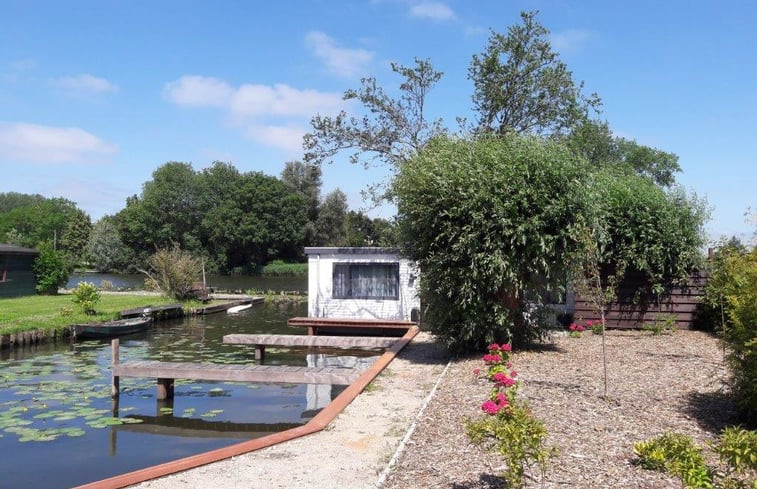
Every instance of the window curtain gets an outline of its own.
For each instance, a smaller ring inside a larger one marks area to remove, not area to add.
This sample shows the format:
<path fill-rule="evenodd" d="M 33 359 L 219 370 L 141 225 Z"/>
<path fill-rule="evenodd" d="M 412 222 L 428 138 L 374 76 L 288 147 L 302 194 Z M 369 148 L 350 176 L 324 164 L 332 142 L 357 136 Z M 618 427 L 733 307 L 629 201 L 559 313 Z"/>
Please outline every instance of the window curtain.
<path fill-rule="evenodd" d="M 399 299 L 399 266 L 396 262 L 391 264 L 335 264 L 333 278 L 333 297 L 338 298 L 388 299 Z"/>

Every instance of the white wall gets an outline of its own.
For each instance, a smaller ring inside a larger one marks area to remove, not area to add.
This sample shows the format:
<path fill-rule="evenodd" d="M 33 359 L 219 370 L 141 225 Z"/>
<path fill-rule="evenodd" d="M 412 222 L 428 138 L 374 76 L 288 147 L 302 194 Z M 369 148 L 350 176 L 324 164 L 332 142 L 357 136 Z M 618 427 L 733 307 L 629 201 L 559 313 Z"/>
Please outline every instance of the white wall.
<path fill-rule="evenodd" d="M 305 248 L 308 259 L 309 278 L 308 283 L 308 317 L 362 318 L 410 320 L 412 309 L 420 310 L 420 301 L 418 292 L 419 280 L 419 271 L 415 263 L 399 257 L 396 251 L 379 248 L 319 248 Z M 332 299 L 333 263 L 399 263 L 399 296 L 398 300 L 352 299 Z"/>

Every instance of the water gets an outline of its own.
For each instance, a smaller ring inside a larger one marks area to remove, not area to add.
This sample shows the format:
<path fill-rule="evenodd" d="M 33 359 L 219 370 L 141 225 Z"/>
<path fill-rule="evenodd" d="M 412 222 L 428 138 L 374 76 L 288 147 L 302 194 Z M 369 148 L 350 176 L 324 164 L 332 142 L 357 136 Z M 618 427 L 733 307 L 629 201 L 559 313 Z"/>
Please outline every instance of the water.
<path fill-rule="evenodd" d="M 156 401 L 155 379 L 121 378 L 121 397 L 116 402 L 110 398 L 110 341 L 104 341 L 40 345 L 32 348 L 7 350 L 0 355 L 0 471 L 0 487 L 20 487 L 41 489 L 69 487 L 206 451 L 304 424 L 342 390 L 345 386 L 322 386 L 176 381 L 174 400 Z M 286 318 L 306 315 L 306 304 L 264 304 L 234 316 L 223 313 L 159 323 L 149 331 L 121 338 L 121 361 L 144 359 L 222 363 L 252 363 L 255 351 L 248 346 L 222 344 L 223 335 L 231 333 L 266 333 L 303 334 L 303 331 L 286 326 Z M 306 351 L 266 348 L 266 364 L 307 365 L 371 363 L 378 352 L 336 351 L 308 355 Z"/>
<path fill-rule="evenodd" d="M 251 290 L 265 292 L 270 291 L 279 292 L 283 291 L 287 292 L 294 291 L 307 293 L 307 277 L 276 277 L 208 275 L 206 279 L 206 284 L 219 290 L 230 291 L 244 291 Z M 115 290 L 123 289 L 128 290 L 143 289 L 145 275 L 141 274 L 114 274 L 92 273 L 85 272 L 72 274 L 65 288 L 74 288 L 81 281 L 91 282 L 100 287 L 103 280 L 110 282 Z"/>

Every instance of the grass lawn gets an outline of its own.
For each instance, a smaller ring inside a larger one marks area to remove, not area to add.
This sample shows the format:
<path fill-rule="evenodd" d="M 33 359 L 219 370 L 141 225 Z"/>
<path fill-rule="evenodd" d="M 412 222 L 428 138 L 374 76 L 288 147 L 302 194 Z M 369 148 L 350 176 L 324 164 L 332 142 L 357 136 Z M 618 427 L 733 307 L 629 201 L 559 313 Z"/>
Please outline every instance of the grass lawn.
<path fill-rule="evenodd" d="M 88 323 L 116 319 L 120 310 L 174 303 L 177 301 L 171 297 L 121 294 L 117 295 L 111 295 L 103 294 L 95 307 L 96 315 L 85 315 L 79 306 L 73 303 L 71 295 L 44 296 L 40 295 L 0 299 L 0 334 L 16 333 L 24 331 L 39 329 L 45 330 L 52 329 L 63 329 L 72 324 L 81 323 Z M 196 305 L 187 302 L 184 307 Z"/>

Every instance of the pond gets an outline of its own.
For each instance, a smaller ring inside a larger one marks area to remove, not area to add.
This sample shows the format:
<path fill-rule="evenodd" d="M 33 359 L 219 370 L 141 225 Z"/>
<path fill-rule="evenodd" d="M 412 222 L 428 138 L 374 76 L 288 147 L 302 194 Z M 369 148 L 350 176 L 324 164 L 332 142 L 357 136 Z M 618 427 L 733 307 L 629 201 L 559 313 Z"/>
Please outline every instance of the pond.
<path fill-rule="evenodd" d="M 155 379 L 121 378 L 121 397 L 116 401 L 110 398 L 110 341 L 104 340 L 40 345 L 32 348 L 5 350 L 0 355 L 0 456 L 0 471 L 3 475 L 2 486 L 40 489 L 70 487 L 236 443 L 304 424 L 343 390 L 345 386 L 286 384 L 268 384 L 176 381 L 174 400 L 156 401 Z M 121 337 L 121 362 L 140 359 L 218 363 L 252 363 L 255 351 L 249 346 L 222 344 L 223 335 L 231 333 L 262 333 L 305 334 L 286 325 L 287 318 L 306 315 L 306 304 L 261 304 L 236 315 L 222 313 L 157 323 L 150 331 Z M 377 357 L 378 351 L 321 351 L 316 354 L 304 351 L 267 348 L 265 363 L 306 366 L 369 364 Z"/>
<path fill-rule="evenodd" d="M 240 276 L 210 275 L 206 278 L 206 284 L 219 290 L 230 291 L 246 291 L 251 290 L 263 292 L 271 291 L 276 292 L 288 292 L 295 291 L 303 293 L 307 293 L 307 277 L 286 277 Z M 99 288 L 104 280 L 111 283 L 114 289 L 143 289 L 145 275 L 141 274 L 117 274 L 89 273 L 85 272 L 72 274 L 65 288 L 74 288 L 81 281 L 93 282 Z"/>

